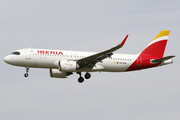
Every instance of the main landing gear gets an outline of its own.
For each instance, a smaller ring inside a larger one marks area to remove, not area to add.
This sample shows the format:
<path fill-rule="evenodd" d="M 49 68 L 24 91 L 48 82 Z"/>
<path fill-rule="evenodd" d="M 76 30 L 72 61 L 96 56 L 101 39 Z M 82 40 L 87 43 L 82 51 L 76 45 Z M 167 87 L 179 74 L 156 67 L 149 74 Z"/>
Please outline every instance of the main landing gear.
<path fill-rule="evenodd" d="M 79 73 L 80 77 L 78 79 L 79 84 L 80 83 L 84 82 L 84 78 L 81 76 L 81 72 L 77 72 L 78 75 Z M 91 76 L 91 74 L 87 72 L 84 77 L 87 79 L 89 79 Z"/>
<path fill-rule="evenodd" d="M 24 77 L 28 77 L 29 75 L 28 76 L 29 69 L 30 68 L 26 67 L 26 74 L 25 72 Z"/>
<path fill-rule="evenodd" d="M 85 78 L 88 79 L 91 77 L 91 74 L 87 72 L 85 75 Z"/>

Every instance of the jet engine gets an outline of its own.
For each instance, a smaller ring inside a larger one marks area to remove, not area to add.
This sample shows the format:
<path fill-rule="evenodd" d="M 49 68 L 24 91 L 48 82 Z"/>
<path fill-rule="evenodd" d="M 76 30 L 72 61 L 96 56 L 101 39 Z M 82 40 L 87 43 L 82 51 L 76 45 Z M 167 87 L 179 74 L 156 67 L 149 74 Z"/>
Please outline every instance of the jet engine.
<path fill-rule="evenodd" d="M 66 77 L 70 75 L 73 74 L 72 72 L 68 72 L 60 71 L 57 69 L 50 69 L 50 76 L 54 78 L 68 78 Z"/>
<path fill-rule="evenodd" d="M 72 72 L 76 72 L 76 71 L 79 67 L 79 66 L 76 61 L 71 61 L 63 60 L 59 60 L 61 61 L 57 61 L 54 63 L 55 65 L 59 70 L 59 71 Z"/>

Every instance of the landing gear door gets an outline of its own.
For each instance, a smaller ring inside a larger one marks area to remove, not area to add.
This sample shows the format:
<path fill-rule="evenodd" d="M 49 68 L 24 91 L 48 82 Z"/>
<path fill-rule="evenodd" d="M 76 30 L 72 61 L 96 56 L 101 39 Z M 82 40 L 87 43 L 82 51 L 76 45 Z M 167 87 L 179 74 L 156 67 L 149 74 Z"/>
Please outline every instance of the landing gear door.
<path fill-rule="evenodd" d="M 30 60 L 31 58 L 31 49 L 29 48 L 30 49 L 26 49 L 26 52 L 25 55 L 26 53 L 25 58 L 26 59 Z"/>

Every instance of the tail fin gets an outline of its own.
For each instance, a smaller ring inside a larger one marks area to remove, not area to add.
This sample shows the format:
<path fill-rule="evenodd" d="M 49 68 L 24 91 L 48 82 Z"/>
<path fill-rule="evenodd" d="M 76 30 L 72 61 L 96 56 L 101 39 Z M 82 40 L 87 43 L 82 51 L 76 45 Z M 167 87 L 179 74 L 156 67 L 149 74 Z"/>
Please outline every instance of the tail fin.
<path fill-rule="evenodd" d="M 145 55 L 154 56 L 160 58 L 161 58 L 163 57 L 166 45 L 169 35 L 170 31 L 168 30 L 162 30 L 151 42 L 142 52 L 141 54 Z"/>

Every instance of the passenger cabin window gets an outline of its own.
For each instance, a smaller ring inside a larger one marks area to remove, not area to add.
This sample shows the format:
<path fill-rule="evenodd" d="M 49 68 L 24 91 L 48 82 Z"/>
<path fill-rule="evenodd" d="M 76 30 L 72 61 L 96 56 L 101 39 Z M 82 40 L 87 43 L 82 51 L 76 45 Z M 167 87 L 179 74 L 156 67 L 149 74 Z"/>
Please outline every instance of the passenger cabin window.
<path fill-rule="evenodd" d="M 20 55 L 20 52 L 14 52 L 12 53 L 10 54 L 12 55 Z"/>

